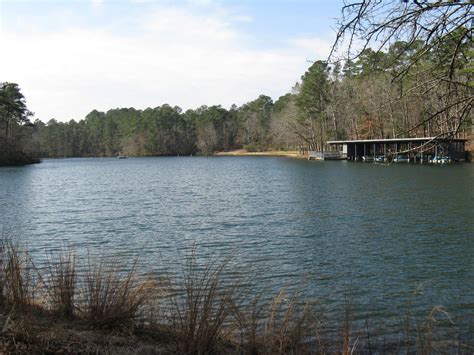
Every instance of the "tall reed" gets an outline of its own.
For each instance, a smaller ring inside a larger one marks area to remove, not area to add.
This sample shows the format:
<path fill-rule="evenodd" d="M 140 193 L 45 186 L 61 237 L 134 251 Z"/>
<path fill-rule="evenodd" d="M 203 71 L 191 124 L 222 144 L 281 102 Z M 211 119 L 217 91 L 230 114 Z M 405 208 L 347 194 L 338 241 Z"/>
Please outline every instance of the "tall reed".
<path fill-rule="evenodd" d="M 315 339 L 317 327 L 317 319 L 315 310 L 312 304 L 304 300 L 299 294 L 298 290 L 288 293 L 286 289 L 282 288 L 273 299 L 261 302 L 261 295 L 257 296 L 248 307 L 242 308 L 239 313 L 239 322 L 242 328 L 241 335 L 241 346 L 246 352 L 253 353 L 276 353 L 280 354 L 289 353 L 300 353 L 308 351 L 311 345 L 315 346 Z"/>
<path fill-rule="evenodd" d="M 72 249 L 51 256 L 47 266 L 36 270 L 41 283 L 35 283 L 31 261 L 27 250 L 7 239 L 1 244 L 0 255 L 0 319 L 6 319 L 0 334 L 0 352 L 47 352 L 49 344 L 62 341 L 66 350 L 69 337 L 86 337 L 101 338 L 96 334 L 125 334 L 132 341 L 152 341 L 152 348 L 185 354 L 222 353 L 276 354 L 331 353 L 350 354 L 372 352 L 420 353 L 425 354 L 444 352 L 473 353 L 474 339 L 458 330 L 458 335 L 447 338 L 438 326 L 455 323 L 443 307 L 434 307 L 423 322 L 419 323 L 411 311 L 406 316 L 405 341 L 386 344 L 371 335 L 367 324 L 367 337 L 358 328 L 352 302 L 346 302 L 340 321 L 323 318 L 324 313 L 318 312 L 314 303 L 305 301 L 300 290 L 293 291 L 283 288 L 272 299 L 263 299 L 262 293 L 255 295 L 256 289 L 251 279 L 238 282 L 229 278 L 229 259 L 200 265 L 195 249 L 187 256 L 182 275 L 151 282 L 137 273 L 137 261 L 128 267 L 119 258 L 95 260 L 88 258 L 85 267 L 81 267 Z M 39 285 L 48 299 L 44 304 L 35 303 Z M 58 324 L 67 324 L 68 332 L 58 331 Z M 146 335 L 146 338 L 134 338 L 139 334 Z"/>
<path fill-rule="evenodd" d="M 21 250 L 18 243 L 14 243 L 12 240 L 6 239 L 1 244 L 1 298 L 3 306 L 15 311 L 25 311 L 31 306 L 34 296 L 32 268 L 29 256 L 26 250 Z"/>
<path fill-rule="evenodd" d="M 87 268 L 85 272 L 79 305 L 81 315 L 94 324 L 100 326 L 124 326 L 131 325 L 136 319 L 141 307 L 147 300 L 149 294 L 145 283 L 138 280 L 136 266 L 136 261 L 129 270 L 122 270 L 120 261 L 117 258 L 109 261 L 98 261 L 93 263 L 89 257 Z"/>
<path fill-rule="evenodd" d="M 54 254 L 51 254 L 46 270 L 46 275 L 42 276 L 40 272 L 40 275 L 46 292 L 49 299 L 50 308 L 59 315 L 69 318 L 73 317 L 76 311 L 77 283 L 78 273 L 77 275 L 76 253 L 71 249 Z"/>
<path fill-rule="evenodd" d="M 187 263 L 181 279 L 169 284 L 168 291 L 168 297 L 170 308 L 172 325 L 177 335 L 177 350 L 181 353 L 207 353 L 219 351 L 220 347 L 228 337 L 225 325 L 232 322 L 234 314 L 234 303 L 237 290 L 235 286 L 225 286 L 223 278 L 223 272 L 227 264 L 227 260 L 216 264 L 209 264 L 201 268 L 197 262 L 195 248 L 187 258 Z"/>

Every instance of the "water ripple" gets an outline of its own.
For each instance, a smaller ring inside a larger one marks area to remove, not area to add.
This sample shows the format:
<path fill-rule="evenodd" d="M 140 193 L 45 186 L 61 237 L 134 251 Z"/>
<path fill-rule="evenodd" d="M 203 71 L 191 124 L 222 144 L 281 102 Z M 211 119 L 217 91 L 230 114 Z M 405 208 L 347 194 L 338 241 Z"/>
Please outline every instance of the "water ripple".
<path fill-rule="evenodd" d="M 129 261 L 138 257 L 145 271 L 175 273 L 183 255 L 196 243 L 201 262 L 214 261 L 232 254 L 230 279 L 251 275 L 254 283 L 271 293 L 285 285 L 309 284 L 305 289 L 307 296 L 324 299 L 328 311 L 341 309 L 346 294 L 355 295 L 361 320 L 369 313 L 378 322 L 385 322 L 387 327 L 396 327 L 397 322 L 390 317 L 400 318 L 408 303 L 413 304 L 414 311 L 424 315 L 434 305 L 441 304 L 456 315 L 472 312 L 474 296 L 474 189 L 474 166 L 467 164 L 439 167 L 409 165 L 384 167 L 346 162 L 319 163 L 277 158 L 246 158 L 230 157 L 208 158 L 93 159 L 46 160 L 43 164 L 28 167 L 0 169 L 0 226 L 6 233 L 21 236 L 30 246 L 33 257 L 44 258 L 44 251 L 69 245 L 94 254 L 119 254 Z"/>

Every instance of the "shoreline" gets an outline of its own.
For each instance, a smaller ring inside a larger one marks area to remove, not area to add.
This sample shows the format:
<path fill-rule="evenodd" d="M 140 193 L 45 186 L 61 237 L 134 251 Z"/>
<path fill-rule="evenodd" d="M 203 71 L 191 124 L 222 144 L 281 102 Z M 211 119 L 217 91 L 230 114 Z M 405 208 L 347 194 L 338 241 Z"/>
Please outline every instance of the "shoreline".
<path fill-rule="evenodd" d="M 280 151 L 276 150 L 256 152 L 251 152 L 245 149 L 235 149 L 237 150 L 225 151 L 217 152 L 212 155 L 217 156 L 266 156 L 285 157 L 301 159 L 305 159 L 305 157 L 300 155 L 298 151 L 288 150 Z"/>

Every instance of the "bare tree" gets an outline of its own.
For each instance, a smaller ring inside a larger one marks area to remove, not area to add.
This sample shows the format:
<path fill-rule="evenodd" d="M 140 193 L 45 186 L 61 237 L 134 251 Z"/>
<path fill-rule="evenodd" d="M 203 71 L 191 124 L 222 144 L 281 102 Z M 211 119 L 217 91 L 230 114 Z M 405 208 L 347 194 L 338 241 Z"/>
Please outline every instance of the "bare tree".
<path fill-rule="evenodd" d="M 467 131 L 472 125 L 472 108 L 474 100 L 473 71 L 472 63 L 474 54 L 472 41 L 473 9 L 474 5 L 473 1 L 410 1 L 352 0 L 343 6 L 336 39 L 329 58 L 332 61 L 347 60 L 355 61 L 368 47 L 374 47 L 377 53 L 384 51 L 397 42 L 397 51 L 394 55 L 394 62 L 391 68 L 392 82 L 398 82 L 399 98 L 414 95 L 430 98 L 431 104 L 420 121 L 406 129 L 407 134 L 424 126 L 436 124 L 438 128 L 437 136 L 444 137 L 458 135 L 461 130 Z M 412 75 L 411 85 L 404 85 Z M 414 81 L 413 72 L 417 73 Z"/>

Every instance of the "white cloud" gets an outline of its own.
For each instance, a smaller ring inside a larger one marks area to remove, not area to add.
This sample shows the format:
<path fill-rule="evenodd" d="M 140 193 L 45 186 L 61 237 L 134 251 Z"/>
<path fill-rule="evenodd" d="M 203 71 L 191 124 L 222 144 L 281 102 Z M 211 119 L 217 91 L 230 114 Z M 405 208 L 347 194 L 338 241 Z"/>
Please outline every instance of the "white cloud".
<path fill-rule="evenodd" d="M 213 2 L 213 0 L 189 0 L 188 2 L 195 5 L 203 6 L 207 6 L 212 4 Z"/>
<path fill-rule="evenodd" d="M 318 58 L 322 59 L 326 59 L 330 52 L 331 46 L 332 45 L 330 41 L 326 39 L 320 37 L 314 36 L 304 36 L 293 39 L 290 43 L 309 53 Z"/>
<path fill-rule="evenodd" d="M 238 22 L 240 22 L 249 23 L 254 21 L 254 18 L 250 16 L 244 15 L 234 15 L 233 17 L 232 15 L 232 20 Z"/>
<path fill-rule="evenodd" d="M 59 120 L 81 119 L 93 109 L 105 110 L 117 107 L 153 107 L 166 103 L 180 106 L 186 109 L 205 105 L 220 104 L 227 107 L 233 103 L 242 104 L 264 93 L 275 98 L 289 91 L 308 66 L 306 59 L 325 54 L 325 42 L 317 39 L 295 39 L 291 44 L 279 49 L 259 49 L 252 38 L 238 30 L 232 20 L 210 15 L 196 14 L 188 9 L 162 5 L 136 22 L 142 24 L 140 34 L 128 35 L 87 28 L 72 28 L 57 33 L 33 31 L 27 33 L 4 30 L 0 37 L 0 48 L 9 48 L 9 55 L 0 55 L 0 80 L 17 82 L 26 96 L 29 108 L 36 113 L 36 117 L 46 121 L 53 117 Z"/>

